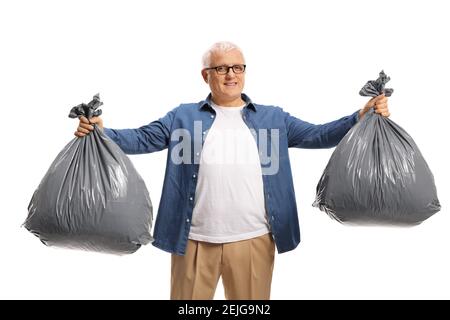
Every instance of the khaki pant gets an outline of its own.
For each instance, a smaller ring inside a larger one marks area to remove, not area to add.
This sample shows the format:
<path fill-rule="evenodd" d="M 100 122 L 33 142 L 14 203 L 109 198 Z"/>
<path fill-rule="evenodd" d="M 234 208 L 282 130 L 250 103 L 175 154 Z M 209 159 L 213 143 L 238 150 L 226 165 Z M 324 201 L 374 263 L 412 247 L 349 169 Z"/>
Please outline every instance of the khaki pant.
<path fill-rule="evenodd" d="M 275 245 L 270 233 L 262 236 L 247 240 L 228 243 L 218 244 L 189 240 L 185 256 L 172 255 L 171 276 L 171 299 L 181 299 L 185 300 L 200 299 L 213 299 L 219 278 L 222 277 L 226 299 L 236 300 L 241 299 L 270 299 L 270 292 L 274 262 Z"/>

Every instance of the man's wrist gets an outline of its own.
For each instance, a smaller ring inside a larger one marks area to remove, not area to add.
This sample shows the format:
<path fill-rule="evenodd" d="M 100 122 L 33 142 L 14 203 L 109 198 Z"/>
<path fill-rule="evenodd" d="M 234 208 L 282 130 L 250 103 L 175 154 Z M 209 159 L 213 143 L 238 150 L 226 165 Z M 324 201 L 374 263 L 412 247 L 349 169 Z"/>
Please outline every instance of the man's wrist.
<path fill-rule="evenodd" d="M 360 109 L 358 113 L 357 120 L 359 121 L 364 115 L 365 114 L 364 109 Z"/>

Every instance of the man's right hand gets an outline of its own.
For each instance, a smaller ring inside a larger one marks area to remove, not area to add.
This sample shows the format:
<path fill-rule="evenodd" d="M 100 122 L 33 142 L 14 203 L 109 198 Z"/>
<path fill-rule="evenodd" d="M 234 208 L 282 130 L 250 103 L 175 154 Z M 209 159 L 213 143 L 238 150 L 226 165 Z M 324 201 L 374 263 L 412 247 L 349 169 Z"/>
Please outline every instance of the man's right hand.
<path fill-rule="evenodd" d="M 79 119 L 79 127 L 78 125 L 77 130 L 74 134 L 78 137 L 82 137 L 87 135 L 92 131 L 94 130 L 94 124 L 98 126 L 101 129 L 103 129 L 103 120 L 99 117 L 92 117 L 89 121 L 86 117 L 82 116 Z"/>

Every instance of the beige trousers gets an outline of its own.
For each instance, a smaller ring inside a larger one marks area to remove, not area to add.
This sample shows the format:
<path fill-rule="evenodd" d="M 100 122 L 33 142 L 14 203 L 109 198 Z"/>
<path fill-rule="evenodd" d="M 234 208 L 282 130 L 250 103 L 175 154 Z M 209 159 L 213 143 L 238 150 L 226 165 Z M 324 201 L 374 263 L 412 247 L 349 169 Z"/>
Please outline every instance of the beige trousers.
<path fill-rule="evenodd" d="M 222 277 L 226 299 L 236 300 L 241 299 L 270 299 L 270 292 L 274 262 L 275 245 L 270 233 L 265 235 L 248 240 L 219 244 L 188 240 L 185 256 L 172 255 L 171 274 L 171 299 L 182 299 L 186 300 L 199 299 L 213 299 L 219 278 Z"/>

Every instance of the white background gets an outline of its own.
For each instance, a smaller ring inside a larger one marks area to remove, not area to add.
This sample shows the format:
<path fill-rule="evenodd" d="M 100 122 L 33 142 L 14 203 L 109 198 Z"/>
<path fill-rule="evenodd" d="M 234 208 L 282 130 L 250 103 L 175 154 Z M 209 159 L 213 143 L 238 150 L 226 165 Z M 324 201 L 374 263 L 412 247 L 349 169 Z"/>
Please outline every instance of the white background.
<path fill-rule="evenodd" d="M 302 242 L 295 251 L 276 256 L 272 290 L 272 299 L 413 299 L 450 298 L 450 219 L 448 213 L 448 92 L 450 72 L 448 34 L 450 29 L 449 6 L 445 1 L 195 1 L 19 1 L 1 1 L 0 9 L 1 192 L 0 217 L 0 298 L 55 299 L 165 299 L 169 297 L 170 255 L 149 245 L 132 255 L 121 257 L 96 253 L 49 248 L 20 226 L 26 217 L 28 202 L 53 159 L 73 137 L 77 122 L 67 117 L 71 106 L 88 101 L 99 91 L 102 99 L 105 125 L 114 128 L 138 127 L 160 117 L 179 103 L 201 101 L 210 92 L 200 77 L 201 55 L 214 41 L 225 40 L 236 42 L 244 50 L 248 66 L 245 92 L 257 103 L 278 105 L 301 119 L 316 123 L 327 122 L 349 114 L 362 107 L 367 99 L 357 94 L 367 80 L 375 79 L 382 68 L 392 79 L 388 85 L 396 90 L 389 102 L 393 120 L 406 129 L 416 141 L 434 174 L 442 210 L 421 225 L 413 228 L 350 227 L 339 224 L 311 205 L 315 196 L 315 186 L 333 150 L 290 150 L 298 205 Z M 164 152 L 130 157 L 146 182 L 156 212 L 161 192 L 166 156 Z M 215 298 L 223 298 L 223 290 L 220 283 Z"/>

